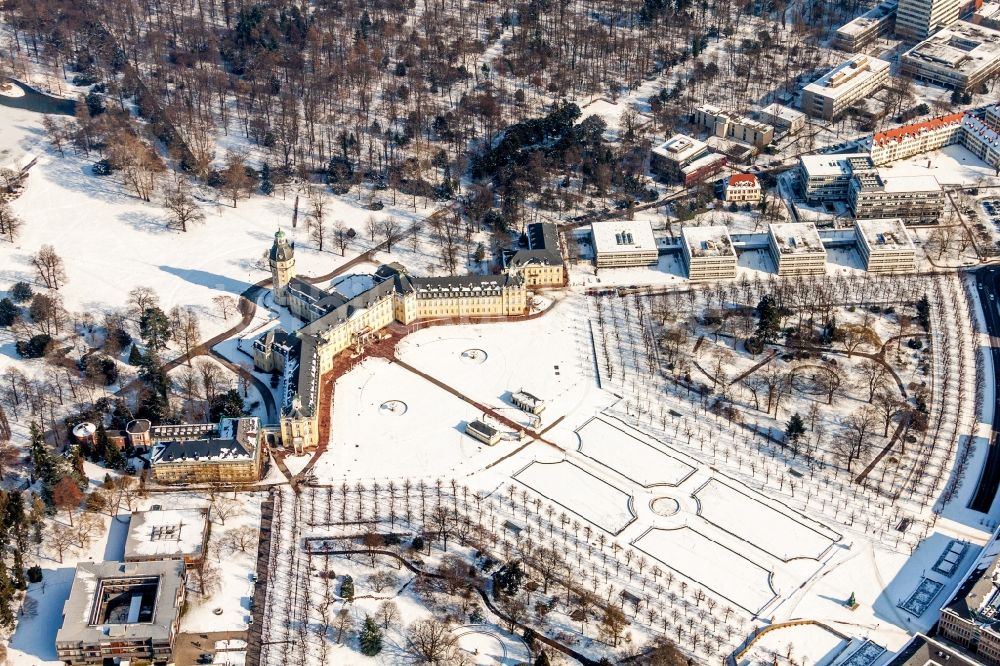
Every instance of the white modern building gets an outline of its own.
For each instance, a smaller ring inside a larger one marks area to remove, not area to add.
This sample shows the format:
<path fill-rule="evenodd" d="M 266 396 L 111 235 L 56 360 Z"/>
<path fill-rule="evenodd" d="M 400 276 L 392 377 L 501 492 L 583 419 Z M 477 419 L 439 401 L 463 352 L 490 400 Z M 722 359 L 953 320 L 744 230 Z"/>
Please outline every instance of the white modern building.
<path fill-rule="evenodd" d="M 915 224 L 936 222 L 943 212 L 945 201 L 944 193 L 937 179 L 931 175 L 885 175 L 892 172 L 871 170 L 856 173 L 851 181 L 848 201 L 854 216 L 860 219 L 881 219 L 900 218 Z"/>
<path fill-rule="evenodd" d="M 686 226 L 681 229 L 682 243 L 682 254 L 690 281 L 698 281 L 736 278 L 737 258 L 727 227 L 720 225 L 700 227 Z"/>
<path fill-rule="evenodd" d="M 877 5 L 869 11 L 838 28 L 834 36 L 833 47 L 842 51 L 851 52 L 856 52 L 860 51 L 881 37 L 891 34 L 895 24 L 896 10 L 898 4 L 897 0 L 890 0 Z"/>
<path fill-rule="evenodd" d="M 786 128 L 789 134 L 794 134 L 804 128 L 806 121 L 806 114 L 786 106 L 776 103 L 772 103 L 760 111 L 759 116 L 763 122 L 765 122 L 776 127 Z"/>
<path fill-rule="evenodd" d="M 750 144 L 758 148 L 768 145 L 772 142 L 774 135 L 774 127 L 768 124 L 754 120 L 748 117 L 723 110 L 711 104 L 703 104 L 695 109 L 692 115 L 692 120 L 696 125 L 706 128 L 716 137 L 731 139 Z"/>
<path fill-rule="evenodd" d="M 842 63 L 816 81 L 805 86 L 802 95 L 802 110 L 809 115 L 829 120 L 835 119 L 857 101 L 868 97 L 883 87 L 889 77 L 890 63 L 879 59 L 860 54 L 856 54 L 848 60 Z"/>
<path fill-rule="evenodd" d="M 646 266 L 656 264 L 658 260 L 658 251 L 650 223 L 646 221 L 628 220 L 612 220 L 592 223 L 591 230 L 595 255 L 595 265 L 600 268 Z"/>
<path fill-rule="evenodd" d="M 913 42 L 925 39 L 938 30 L 951 24 L 958 19 L 960 0 L 900 0 L 896 11 L 895 28 L 895 34 L 900 39 Z"/>
<path fill-rule="evenodd" d="M 819 236 L 815 225 L 811 223 L 778 223 L 769 225 L 768 234 L 769 248 L 777 266 L 778 276 L 790 276 L 826 273 L 826 251 Z"/>
<path fill-rule="evenodd" d="M 977 91 L 980 85 L 1000 71 L 1000 30 L 964 21 L 957 21 L 942 29 L 903 54 L 900 59 L 901 72 L 915 79 L 962 91 Z"/>
<path fill-rule="evenodd" d="M 902 220 L 894 219 L 862 220 L 855 220 L 855 229 L 858 249 L 865 263 L 866 271 L 873 273 L 903 273 L 916 271 L 916 250 L 914 244 L 907 231 Z"/>
<path fill-rule="evenodd" d="M 846 201 L 850 190 L 850 183 L 855 171 L 874 169 L 874 164 L 867 153 L 850 153 L 852 154 L 830 155 L 818 154 L 801 156 L 798 172 L 799 183 L 804 197 L 811 203 L 826 201 Z"/>

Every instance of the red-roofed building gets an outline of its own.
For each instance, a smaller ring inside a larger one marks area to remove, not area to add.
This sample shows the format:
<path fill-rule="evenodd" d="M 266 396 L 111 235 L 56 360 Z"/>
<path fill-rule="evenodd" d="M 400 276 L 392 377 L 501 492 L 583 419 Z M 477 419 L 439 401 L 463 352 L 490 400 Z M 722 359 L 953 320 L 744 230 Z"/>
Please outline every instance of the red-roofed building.
<path fill-rule="evenodd" d="M 762 195 L 762 189 L 757 177 L 751 174 L 736 174 L 731 176 L 726 182 L 724 198 L 726 202 L 742 202 L 757 203 L 761 201 Z"/>
<path fill-rule="evenodd" d="M 870 139 L 871 158 L 877 166 L 938 149 L 959 142 L 965 112 L 959 112 L 877 133 Z"/>

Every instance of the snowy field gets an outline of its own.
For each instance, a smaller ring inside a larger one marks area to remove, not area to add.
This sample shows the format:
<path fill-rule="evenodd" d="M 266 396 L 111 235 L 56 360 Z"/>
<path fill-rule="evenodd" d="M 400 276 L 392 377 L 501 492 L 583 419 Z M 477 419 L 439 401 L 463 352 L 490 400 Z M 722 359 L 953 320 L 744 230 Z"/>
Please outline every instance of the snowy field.
<path fill-rule="evenodd" d="M 850 641 L 816 624 L 803 624 L 775 629 L 761 636 L 744 657 L 752 663 L 763 663 L 772 662 L 774 653 L 786 658 L 790 655 L 796 662 L 813 666 L 830 666 L 839 656 L 845 656 Z"/>
<path fill-rule="evenodd" d="M 772 601 L 776 595 L 769 582 L 769 571 L 689 527 L 674 530 L 651 529 L 633 542 L 634 546 L 675 571 L 750 612 L 758 612 Z"/>
<path fill-rule="evenodd" d="M 632 499 L 629 494 L 569 462 L 549 464 L 535 462 L 516 474 L 514 478 L 541 495 L 573 512 L 594 525 L 612 534 L 618 534 L 635 519 L 631 506 Z"/>
<path fill-rule="evenodd" d="M 422 329 L 404 338 L 397 348 L 399 358 L 509 418 L 519 419 L 524 417 L 511 401 L 511 394 L 519 390 L 527 391 L 545 402 L 545 410 L 540 414 L 543 428 L 578 406 L 592 385 L 593 368 L 589 349 L 590 343 L 584 312 L 578 299 L 566 299 L 555 303 L 545 315 L 538 319 L 524 322 L 506 323 L 445 325 Z"/>
<path fill-rule="evenodd" d="M 786 561 L 797 558 L 819 558 L 839 539 L 838 535 L 804 517 L 792 515 L 787 508 L 781 508 L 765 501 L 751 491 L 742 492 L 717 478 L 713 478 L 693 494 L 698 500 L 700 516 L 711 523 L 753 544 L 772 555 Z"/>
<path fill-rule="evenodd" d="M 585 455 L 596 460 L 646 487 L 657 485 L 677 486 L 695 472 L 695 467 L 665 452 L 641 439 L 636 430 L 620 428 L 599 418 L 594 418 L 578 431 L 581 440 L 580 451 Z"/>
<path fill-rule="evenodd" d="M 390 477 L 435 477 L 442 474 L 457 475 L 485 460 L 502 455 L 515 445 L 505 440 L 491 448 L 464 433 L 465 423 L 483 417 L 473 406 L 413 373 L 383 359 L 370 358 L 340 378 L 335 385 L 330 447 L 313 469 L 319 479 Z M 391 401 L 399 401 L 395 411 L 382 406 Z"/>

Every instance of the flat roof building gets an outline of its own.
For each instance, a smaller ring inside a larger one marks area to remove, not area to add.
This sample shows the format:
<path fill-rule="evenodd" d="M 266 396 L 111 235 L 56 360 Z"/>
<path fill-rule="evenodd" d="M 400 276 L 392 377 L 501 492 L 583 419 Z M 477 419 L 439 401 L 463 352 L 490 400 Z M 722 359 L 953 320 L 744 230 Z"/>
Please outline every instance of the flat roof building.
<path fill-rule="evenodd" d="M 78 564 L 69 596 L 63 607 L 62 622 L 56 636 L 56 647 L 59 660 L 71 665 L 102 664 L 111 659 L 142 660 L 164 663 L 171 660 L 184 597 L 185 583 L 185 564 L 178 560 L 143 562 L 82 562 Z"/>
<path fill-rule="evenodd" d="M 912 223 L 933 223 L 943 214 L 945 200 L 943 190 L 935 177 L 930 175 L 891 176 L 876 170 L 856 172 L 851 182 L 848 202 L 855 217 L 861 219 L 877 219 L 900 218 Z"/>
<path fill-rule="evenodd" d="M 819 154 L 801 156 L 798 173 L 800 186 L 804 197 L 810 202 L 846 200 L 849 193 L 850 183 L 855 171 L 865 170 L 874 168 L 874 164 L 867 153 L 851 153 L 853 154 L 830 155 Z"/>
<path fill-rule="evenodd" d="M 866 270 L 872 273 L 907 273 L 916 271 L 916 249 L 902 221 L 898 219 L 860 220 L 854 221 L 858 247 L 864 261 Z"/>
<path fill-rule="evenodd" d="M 903 54 L 900 59 L 901 72 L 915 79 L 962 91 L 976 91 L 982 83 L 1000 71 L 1000 30 L 964 21 L 956 21 L 949 26 L 932 35 Z"/>
<path fill-rule="evenodd" d="M 959 18 L 959 0 L 900 0 L 896 11 L 895 30 L 896 36 L 900 39 L 913 42 L 924 39 L 938 30 L 949 25 Z"/>
<path fill-rule="evenodd" d="M 890 63 L 879 59 L 856 53 L 848 60 L 842 63 L 812 83 L 804 86 L 802 96 L 802 110 L 809 115 L 829 120 L 837 118 L 856 102 L 869 96 L 883 87 L 889 76 Z"/>
<path fill-rule="evenodd" d="M 499 442 L 501 438 L 501 433 L 496 429 L 479 420 L 474 420 L 465 424 L 465 433 L 470 436 L 490 446 L 492 446 Z"/>
<path fill-rule="evenodd" d="M 722 225 L 700 227 L 686 226 L 681 228 L 682 246 L 682 255 L 690 281 L 698 281 L 724 279 L 732 279 L 736 277 L 737 257 L 728 229 Z"/>
<path fill-rule="evenodd" d="M 757 121 L 745 116 L 723 110 L 710 104 L 703 104 L 695 109 L 692 118 L 695 124 L 707 128 L 714 136 L 744 142 L 759 148 L 771 143 L 774 136 L 774 127 L 765 123 Z"/>
<path fill-rule="evenodd" d="M 676 134 L 669 139 L 651 149 L 651 168 L 654 173 L 670 179 L 677 180 L 681 178 L 681 169 L 710 152 L 706 143 L 692 137 L 681 134 Z"/>
<path fill-rule="evenodd" d="M 208 531 L 208 508 L 193 508 L 191 509 L 173 509 L 132 512 L 125 547 L 124 561 L 183 560 L 188 567 L 201 561 L 204 554 Z"/>
<path fill-rule="evenodd" d="M 941 609 L 937 638 L 943 642 L 956 644 L 977 657 L 976 661 L 992 664 L 1000 663 L 1000 570 L 997 566 L 998 545 L 996 532 L 987 544 L 953 594 Z"/>
<path fill-rule="evenodd" d="M 777 266 L 778 275 L 785 276 L 816 274 L 824 274 L 826 269 L 826 251 L 819 236 L 815 225 L 811 223 L 776 223 L 769 225 L 768 234 L 769 248 Z"/>
<path fill-rule="evenodd" d="M 595 263 L 598 268 L 646 266 L 656 264 L 658 260 L 658 251 L 650 222 L 645 221 L 610 220 L 592 223 L 591 230 L 595 253 Z"/>
<path fill-rule="evenodd" d="M 760 111 L 759 116 L 765 122 L 777 127 L 786 128 L 790 134 L 794 134 L 804 128 L 806 120 L 806 114 L 786 106 L 776 103 L 772 103 Z"/>
<path fill-rule="evenodd" d="M 890 0 L 882 3 L 837 29 L 834 36 L 833 47 L 840 50 L 850 52 L 856 52 L 860 51 L 881 37 L 892 33 L 895 25 L 896 11 L 898 4 L 898 0 Z"/>

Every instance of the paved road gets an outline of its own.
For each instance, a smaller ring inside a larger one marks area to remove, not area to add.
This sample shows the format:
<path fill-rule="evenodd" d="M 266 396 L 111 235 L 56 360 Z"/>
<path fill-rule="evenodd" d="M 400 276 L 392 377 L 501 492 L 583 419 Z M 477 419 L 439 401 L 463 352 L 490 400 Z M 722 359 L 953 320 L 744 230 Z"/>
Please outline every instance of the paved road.
<path fill-rule="evenodd" d="M 993 426 L 987 458 L 982 470 L 976 491 L 968 507 L 976 511 L 989 512 L 1000 485 L 1000 386 L 994 386 Z M 1000 269 L 988 267 L 973 272 L 983 305 L 987 330 L 991 339 L 991 352 L 995 383 L 1000 363 L 1000 289 Z"/>

